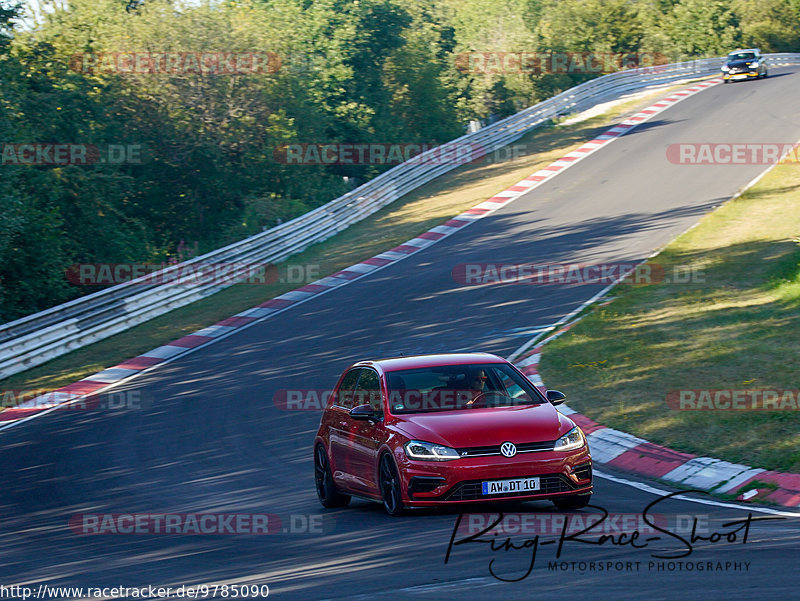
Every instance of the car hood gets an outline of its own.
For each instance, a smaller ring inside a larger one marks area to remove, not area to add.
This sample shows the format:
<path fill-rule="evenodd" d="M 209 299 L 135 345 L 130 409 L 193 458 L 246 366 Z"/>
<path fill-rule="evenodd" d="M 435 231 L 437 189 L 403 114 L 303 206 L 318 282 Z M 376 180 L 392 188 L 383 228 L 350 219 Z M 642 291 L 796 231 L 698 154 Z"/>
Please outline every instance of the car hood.
<path fill-rule="evenodd" d="M 573 422 L 558 412 L 551 403 L 544 404 L 499 408 L 490 408 L 403 415 L 396 416 L 393 426 L 410 439 L 425 441 L 457 448 L 498 445 L 507 440 L 516 444 L 530 442 L 555 440 L 575 426 Z"/>
<path fill-rule="evenodd" d="M 730 68 L 745 68 L 749 66 L 749 63 L 755 62 L 758 59 L 749 59 L 745 60 L 730 61 L 725 64 Z"/>

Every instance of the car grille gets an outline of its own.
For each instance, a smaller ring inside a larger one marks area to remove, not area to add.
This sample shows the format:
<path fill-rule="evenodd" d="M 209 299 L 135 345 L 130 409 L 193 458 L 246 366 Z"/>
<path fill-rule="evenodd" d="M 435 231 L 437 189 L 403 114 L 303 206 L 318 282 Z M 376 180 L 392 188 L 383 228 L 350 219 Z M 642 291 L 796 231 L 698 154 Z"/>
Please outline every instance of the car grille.
<path fill-rule="evenodd" d="M 461 482 L 454 486 L 439 498 L 444 501 L 466 501 L 482 499 L 497 499 L 507 497 L 514 497 L 523 496 L 524 493 L 517 492 L 492 495 L 482 495 L 482 484 L 483 480 L 477 480 L 475 481 L 467 481 Z M 567 477 L 562 474 L 549 474 L 539 476 L 540 482 L 540 489 L 529 494 L 545 494 L 567 492 L 583 487 L 574 485 Z"/>
<path fill-rule="evenodd" d="M 456 449 L 461 457 L 475 457 L 501 455 L 500 444 L 496 445 L 475 447 L 466 447 Z M 548 451 L 552 451 L 556 441 L 543 441 L 537 442 L 522 443 L 515 445 L 517 450 L 517 454 L 522 453 Z"/>

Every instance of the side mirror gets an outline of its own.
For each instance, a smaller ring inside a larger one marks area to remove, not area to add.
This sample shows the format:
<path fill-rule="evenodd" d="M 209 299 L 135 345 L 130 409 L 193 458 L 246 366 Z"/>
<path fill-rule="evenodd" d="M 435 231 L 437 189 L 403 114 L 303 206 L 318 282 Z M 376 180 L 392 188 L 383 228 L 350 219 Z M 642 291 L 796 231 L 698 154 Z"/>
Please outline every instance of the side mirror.
<path fill-rule="evenodd" d="M 547 390 L 546 395 L 547 399 L 551 404 L 555 406 L 563 403 L 566 398 L 565 394 L 557 390 Z"/>
<path fill-rule="evenodd" d="M 353 419 L 369 421 L 378 421 L 377 415 L 370 404 L 362 404 L 364 405 L 359 405 L 350 410 L 349 414 Z"/>

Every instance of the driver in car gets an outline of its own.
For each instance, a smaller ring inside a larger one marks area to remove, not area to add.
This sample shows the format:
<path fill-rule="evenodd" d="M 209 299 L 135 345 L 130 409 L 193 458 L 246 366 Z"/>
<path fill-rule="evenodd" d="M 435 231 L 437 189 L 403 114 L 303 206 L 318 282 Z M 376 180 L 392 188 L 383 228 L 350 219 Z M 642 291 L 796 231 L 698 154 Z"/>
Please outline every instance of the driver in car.
<path fill-rule="evenodd" d="M 472 399 L 466 403 L 468 407 L 472 407 L 473 405 L 482 401 L 485 395 L 485 391 L 486 381 L 488 378 L 485 371 L 481 369 L 474 372 L 471 382 L 470 391 L 472 395 Z"/>

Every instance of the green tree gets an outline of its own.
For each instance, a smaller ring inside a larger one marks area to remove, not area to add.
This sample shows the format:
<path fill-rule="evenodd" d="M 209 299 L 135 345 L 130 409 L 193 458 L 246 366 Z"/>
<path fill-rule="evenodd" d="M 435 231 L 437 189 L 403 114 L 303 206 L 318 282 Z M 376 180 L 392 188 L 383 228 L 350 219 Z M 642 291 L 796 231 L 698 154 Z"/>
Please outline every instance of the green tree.
<path fill-rule="evenodd" d="M 537 28 L 541 38 L 541 49 L 563 52 L 588 52 L 635 53 L 641 51 L 641 43 L 644 33 L 635 5 L 627 0 L 560 0 L 547 3 Z"/>
<path fill-rule="evenodd" d="M 744 0 L 738 0 L 734 5 L 734 9 L 741 27 L 741 38 L 743 46 L 760 48 L 764 52 L 791 52 L 800 50 L 800 3 L 796 0 L 763 0 L 757 3 Z"/>
<path fill-rule="evenodd" d="M 671 52 L 681 58 L 693 58 L 707 56 L 721 56 L 726 54 L 732 49 L 741 45 L 742 37 L 739 20 L 731 2 L 720 0 L 681 0 L 666 18 L 663 24 L 665 30 L 671 41 Z"/>

